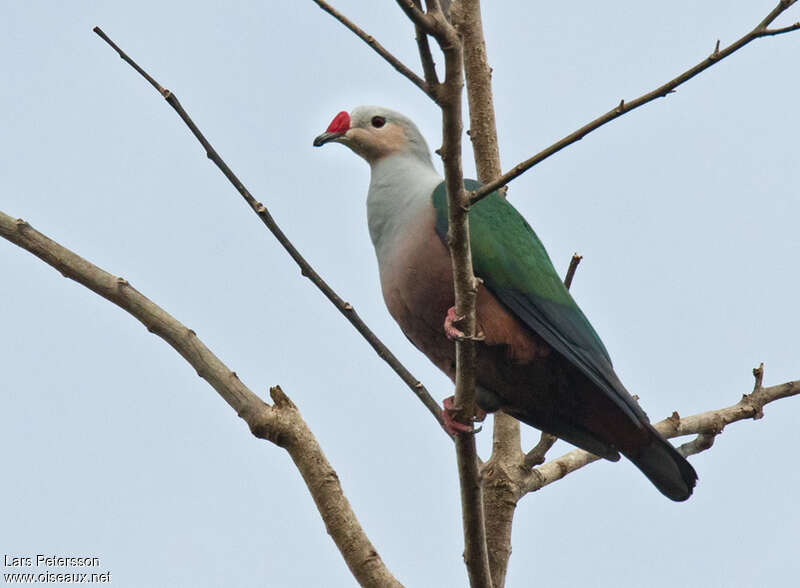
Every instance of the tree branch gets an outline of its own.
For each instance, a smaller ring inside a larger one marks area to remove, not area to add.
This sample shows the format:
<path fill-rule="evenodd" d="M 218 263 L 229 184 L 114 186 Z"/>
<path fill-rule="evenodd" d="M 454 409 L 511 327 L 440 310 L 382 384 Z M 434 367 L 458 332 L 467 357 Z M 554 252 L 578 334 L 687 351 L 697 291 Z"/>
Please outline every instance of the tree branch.
<path fill-rule="evenodd" d="M 415 0 L 396 0 L 397 4 L 410 20 L 417 26 L 422 28 L 426 33 L 435 37 L 439 43 L 444 30 L 438 26 L 435 19 L 421 9 Z"/>
<path fill-rule="evenodd" d="M 219 394 L 248 425 L 254 435 L 286 449 L 303 477 L 328 531 L 357 581 L 364 587 L 402 586 L 389 572 L 361 527 L 344 494 L 337 476 L 297 408 L 278 386 L 269 391 L 275 404 L 269 406 L 240 381 L 236 373 L 232 371 L 188 328 L 135 289 L 123 278 L 108 273 L 35 230 L 26 222 L 0 213 L 0 236 L 35 255 L 67 277 L 81 284 L 126 311 L 174 348 Z"/>
<path fill-rule="evenodd" d="M 455 417 L 463 422 L 472 422 L 476 414 L 475 396 L 477 323 L 475 316 L 475 300 L 479 283 L 473 274 L 469 236 L 467 197 L 464 187 L 461 154 L 462 125 L 461 92 L 463 85 L 463 60 L 461 43 L 455 28 L 447 21 L 437 2 L 428 3 L 428 13 L 422 12 L 412 0 L 397 0 L 398 4 L 411 21 L 425 33 L 433 36 L 443 53 L 445 62 L 445 77 L 437 92 L 437 103 L 442 110 L 443 138 L 441 153 L 444 167 L 448 206 L 448 231 L 447 240 L 450 252 L 455 292 L 455 306 L 457 315 L 462 318 L 459 327 L 466 335 L 456 342 Z M 461 491 L 462 515 L 465 543 L 464 558 L 472 588 L 492 588 L 487 548 L 482 490 L 478 469 L 479 462 L 474 436 L 469 434 L 456 435 L 456 451 Z"/>
<path fill-rule="evenodd" d="M 530 468 L 544 463 L 546 454 L 552 447 L 558 439 L 553 435 L 548 433 L 542 432 L 540 436 L 540 440 L 534 448 L 526 454 L 523 463 L 526 468 Z"/>
<path fill-rule="evenodd" d="M 475 203 L 489 194 L 505 185 L 539 163 L 609 122 L 658 98 L 667 96 L 676 88 L 710 67 L 714 65 L 756 39 L 785 33 L 800 29 L 800 23 L 778 29 L 767 28 L 777 17 L 798 0 L 782 0 L 755 28 L 730 45 L 720 51 L 719 42 L 712 53 L 698 64 L 657 88 L 629 102 L 623 100 L 614 108 L 526 160 L 516 165 L 509 171 L 470 194 L 470 204 Z"/>
<path fill-rule="evenodd" d="M 386 61 L 397 71 L 402 75 L 408 79 L 428 96 L 435 100 L 434 94 L 432 91 L 432 87 L 381 45 L 373 36 L 368 34 L 339 12 L 329 4 L 323 0 L 313 0 L 319 7 L 332 16 L 359 37 Z"/>
<path fill-rule="evenodd" d="M 500 411 L 493 416 L 493 445 L 491 457 L 482 469 L 484 518 L 486 522 L 486 537 L 491 577 L 494 588 L 500 588 L 504 585 L 508 561 L 511 553 L 511 535 L 516 499 L 516 486 L 513 481 L 519 474 L 519 465 L 523 459 L 520 437 L 520 422 Z M 484 183 L 494 180 L 501 172 L 491 84 L 491 75 L 483 33 L 479 0 L 459 0 L 450 6 L 451 21 L 456 27 L 462 42 L 470 125 L 469 133 L 479 180 Z"/>
<path fill-rule="evenodd" d="M 223 173 L 301 269 L 301 274 L 310 280 L 347 319 L 381 357 L 407 385 L 431 413 L 440 425 L 442 424 L 441 409 L 420 381 L 416 379 L 360 318 L 351 304 L 343 300 L 321 277 L 311 266 L 294 246 L 277 224 L 265 206 L 256 200 L 208 141 L 180 104 L 176 95 L 163 87 L 113 42 L 99 27 L 94 27 L 94 32 L 110 45 L 117 53 L 155 88 L 178 114 L 204 148 L 207 156 Z"/>
<path fill-rule="evenodd" d="M 419 25 L 415 25 L 415 36 L 421 63 L 423 70 L 426 84 L 430 90 L 429 94 L 438 95 L 439 84 L 440 84 L 430 47 L 427 34 Z M 421 0 L 414 0 L 415 5 L 419 10 L 422 7 Z"/>
<path fill-rule="evenodd" d="M 497 178 L 502 172 L 500 161 L 491 80 L 491 69 L 489 65 L 482 24 L 480 0 L 461 0 L 456 6 L 457 14 L 454 19 L 464 47 L 464 63 L 470 121 L 469 136 L 473 146 L 479 182 L 488 183 Z"/>
<path fill-rule="evenodd" d="M 564 283 L 567 289 L 570 289 L 577 268 L 581 261 L 583 257 L 575 253 L 572 257 L 567 271 L 564 279 Z"/>
<path fill-rule="evenodd" d="M 679 447 L 683 455 L 691 455 L 710 448 L 715 437 L 720 434 L 728 424 L 745 419 L 760 419 L 763 415 L 763 407 L 767 404 L 783 398 L 800 395 L 800 381 L 792 381 L 766 388 L 761 387 L 759 378 L 763 376 L 763 369 L 756 375 L 757 381 L 753 392 L 744 396 L 736 405 L 681 418 L 676 411 L 669 417 L 653 425 L 666 439 L 692 434 L 699 435 L 696 439 Z M 521 495 L 532 492 L 563 478 L 570 473 L 601 458 L 583 450 L 575 449 L 533 470 L 520 487 Z"/>

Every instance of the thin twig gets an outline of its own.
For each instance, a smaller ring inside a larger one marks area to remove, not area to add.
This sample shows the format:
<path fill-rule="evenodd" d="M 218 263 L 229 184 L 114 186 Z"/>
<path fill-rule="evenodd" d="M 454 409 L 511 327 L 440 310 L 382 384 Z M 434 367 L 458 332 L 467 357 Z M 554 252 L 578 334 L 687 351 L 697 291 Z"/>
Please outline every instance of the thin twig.
<path fill-rule="evenodd" d="M 244 185 L 218 154 L 183 108 L 175 94 L 163 87 L 150 76 L 110 39 L 98 26 L 93 30 L 113 48 L 122 58 L 155 87 L 186 124 L 206 151 L 207 156 L 223 173 L 301 269 L 301 273 L 311 281 L 347 319 L 381 357 L 409 387 L 441 425 L 442 419 L 440 407 L 420 381 L 415 378 L 369 328 L 359 316 L 352 305 L 342 299 L 319 275 L 296 249 L 277 224 L 265 206 L 254 198 Z"/>
<path fill-rule="evenodd" d="M 710 55 L 693 67 L 661 86 L 631 101 L 621 101 L 616 107 L 524 161 L 516 165 L 509 171 L 470 194 L 470 203 L 474 204 L 492 192 L 502 187 L 536 165 L 595 130 L 617 118 L 658 98 L 665 97 L 674 91 L 674 89 L 758 38 L 791 32 L 800 29 L 800 23 L 778 29 L 771 30 L 766 27 L 779 15 L 798 0 L 783 0 L 755 28 L 727 47 L 720 50 L 716 49 Z"/>
<path fill-rule="evenodd" d="M 391 575 L 360 525 L 342 489 L 339 479 L 293 402 L 277 386 L 269 390 L 274 403 L 271 407 L 249 389 L 200 339 L 195 333 L 133 287 L 123 278 L 110 274 L 40 233 L 21 219 L 15 219 L 0 212 L 0 236 L 28 251 L 61 273 L 123 309 L 176 350 L 196 371 L 234 410 L 247 424 L 254 435 L 283 447 L 289 453 L 303 478 L 332 538 L 357 581 L 363 586 L 384 587 L 401 587 L 400 583 Z"/>
<path fill-rule="evenodd" d="M 582 256 L 576 253 L 572 257 L 566 274 L 564 279 L 564 283 L 567 289 L 570 288 L 576 271 L 578 266 L 582 259 Z"/>
<path fill-rule="evenodd" d="M 800 21 L 793 24 L 785 27 L 774 29 L 769 29 L 765 30 L 762 36 L 773 36 L 795 31 L 800 29 Z"/>
<path fill-rule="evenodd" d="M 442 35 L 444 30 L 441 26 L 437 26 L 437 21 L 418 7 L 414 0 L 396 0 L 398 5 L 406 15 L 415 25 L 420 27 L 429 34 L 434 36 L 438 43 Z"/>
<path fill-rule="evenodd" d="M 408 79 L 428 96 L 435 100 L 432 90 L 426 83 L 426 82 L 381 45 L 373 36 L 368 34 L 329 4 L 323 0 L 313 0 L 317 5 L 345 26 L 360 38 L 402 75 Z"/>
<path fill-rule="evenodd" d="M 440 84 L 430 46 L 428 39 L 428 34 L 420 26 L 415 25 L 416 40 L 421 63 L 423 70 L 426 84 L 430 91 L 429 94 L 437 95 Z M 416 6 L 420 9 L 422 0 L 414 0 Z"/>
<path fill-rule="evenodd" d="M 545 461 L 546 453 L 550 450 L 557 440 L 557 437 L 548 433 L 542 432 L 539 441 L 535 447 L 525 455 L 523 463 L 526 468 L 531 468 L 537 465 L 542 465 Z"/>

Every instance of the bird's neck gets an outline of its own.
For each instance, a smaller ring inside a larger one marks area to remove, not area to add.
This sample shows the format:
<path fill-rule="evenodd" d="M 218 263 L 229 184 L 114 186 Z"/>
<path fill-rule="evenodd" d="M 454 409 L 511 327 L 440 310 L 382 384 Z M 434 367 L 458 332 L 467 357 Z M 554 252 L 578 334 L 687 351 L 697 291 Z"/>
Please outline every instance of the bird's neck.
<path fill-rule="evenodd" d="M 407 231 L 409 223 L 413 221 L 431 205 L 431 193 L 442 180 L 429 160 L 425 161 L 411 154 L 397 154 L 382 159 L 372 164 L 370 185 L 367 201 L 368 224 L 371 238 L 380 263 L 396 238 L 402 236 Z"/>

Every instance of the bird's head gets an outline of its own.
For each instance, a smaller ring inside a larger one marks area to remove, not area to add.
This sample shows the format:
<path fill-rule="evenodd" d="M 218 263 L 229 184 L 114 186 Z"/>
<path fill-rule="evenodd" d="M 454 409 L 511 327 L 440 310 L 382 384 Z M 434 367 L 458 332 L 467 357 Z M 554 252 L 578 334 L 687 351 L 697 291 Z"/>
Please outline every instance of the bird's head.
<path fill-rule="evenodd" d="M 414 123 L 400 113 L 379 106 L 359 106 L 350 113 L 343 111 L 336 115 L 325 132 L 315 138 L 313 144 L 318 147 L 331 142 L 341 143 L 366 160 L 371 165 L 387 157 L 398 154 L 409 154 L 430 164 L 430 154 L 427 144 Z"/>

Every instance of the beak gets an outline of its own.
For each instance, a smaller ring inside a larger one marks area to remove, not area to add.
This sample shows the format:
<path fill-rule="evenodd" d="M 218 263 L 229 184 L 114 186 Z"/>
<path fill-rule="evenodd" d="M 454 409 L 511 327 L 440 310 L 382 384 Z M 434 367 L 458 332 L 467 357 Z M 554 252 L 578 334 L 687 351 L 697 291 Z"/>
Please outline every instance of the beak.
<path fill-rule="evenodd" d="M 312 144 L 316 147 L 319 147 L 329 142 L 334 142 L 345 136 L 350 127 L 350 115 L 345 111 L 341 111 L 333 119 L 325 132 L 315 138 Z"/>
<path fill-rule="evenodd" d="M 313 142 L 313 146 L 318 147 L 322 146 L 329 142 L 335 141 L 341 137 L 345 136 L 345 132 L 324 132 L 315 138 Z"/>

